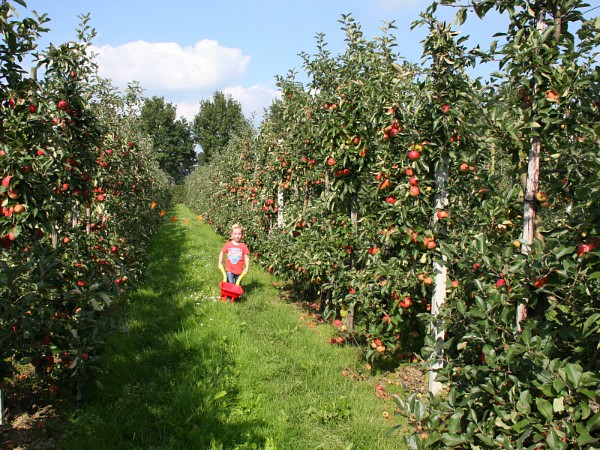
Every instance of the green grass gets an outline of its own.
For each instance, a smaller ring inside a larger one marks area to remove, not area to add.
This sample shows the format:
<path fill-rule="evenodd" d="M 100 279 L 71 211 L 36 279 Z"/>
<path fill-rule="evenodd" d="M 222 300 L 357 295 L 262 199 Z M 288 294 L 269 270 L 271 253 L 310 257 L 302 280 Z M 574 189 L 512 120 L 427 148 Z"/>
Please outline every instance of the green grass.
<path fill-rule="evenodd" d="M 106 374 L 101 380 L 103 388 L 91 392 L 89 401 L 72 413 L 65 424 L 59 449 L 328 449 L 360 449 L 379 450 L 404 448 L 399 433 L 389 433 L 392 426 L 399 423 L 399 417 L 383 418 L 383 410 L 393 412 L 394 404 L 390 398 L 380 399 L 374 394 L 377 380 L 364 374 L 364 362 L 357 348 L 327 345 L 326 340 L 333 332 L 330 325 L 309 326 L 298 306 L 281 300 L 270 275 L 253 265 L 244 281 L 245 299 L 232 305 L 218 302 L 220 274 L 216 266 L 218 253 L 224 241 L 185 207 L 177 205 L 172 212 L 179 220 L 165 222 L 152 241 L 147 283 L 127 297 L 128 311 L 127 316 L 128 332 L 113 337 L 106 359 Z M 361 376 L 343 376 L 344 369 Z"/>

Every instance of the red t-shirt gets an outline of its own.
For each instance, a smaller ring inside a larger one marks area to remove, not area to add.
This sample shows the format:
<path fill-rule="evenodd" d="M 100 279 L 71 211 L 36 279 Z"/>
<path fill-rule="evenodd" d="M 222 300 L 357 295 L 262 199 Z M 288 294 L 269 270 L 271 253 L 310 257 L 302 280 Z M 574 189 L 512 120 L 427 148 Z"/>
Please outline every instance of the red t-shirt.
<path fill-rule="evenodd" d="M 245 259 L 245 256 L 249 254 L 249 250 L 247 246 L 243 243 L 235 244 L 234 241 L 228 241 L 222 248 L 221 252 L 225 254 L 226 258 L 225 263 L 225 268 L 227 272 L 230 272 L 236 275 L 240 275 L 243 271 Z"/>

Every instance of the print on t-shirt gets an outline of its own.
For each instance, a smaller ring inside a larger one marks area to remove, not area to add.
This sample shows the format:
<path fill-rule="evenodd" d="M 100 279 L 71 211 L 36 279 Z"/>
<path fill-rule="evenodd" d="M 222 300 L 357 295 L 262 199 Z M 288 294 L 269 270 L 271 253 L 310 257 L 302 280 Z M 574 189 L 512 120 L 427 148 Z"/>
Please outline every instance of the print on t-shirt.
<path fill-rule="evenodd" d="M 243 253 L 241 248 L 237 248 L 231 247 L 228 251 L 227 256 L 230 261 L 233 265 L 237 264 L 242 258 L 243 257 Z"/>

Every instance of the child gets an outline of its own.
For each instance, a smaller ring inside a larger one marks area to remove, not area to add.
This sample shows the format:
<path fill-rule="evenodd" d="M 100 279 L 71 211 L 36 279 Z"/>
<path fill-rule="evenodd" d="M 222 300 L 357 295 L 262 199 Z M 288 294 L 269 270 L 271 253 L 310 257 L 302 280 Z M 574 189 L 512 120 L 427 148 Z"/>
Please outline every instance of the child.
<path fill-rule="evenodd" d="M 219 269 L 222 269 L 223 265 L 222 263 L 223 255 L 226 255 L 225 268 L 227 276 L 228 282 L 235 284 L 240 276 L 248 272 L 249 264 L 249 249 L 242 241 L 242 235 L 243 227 L 239 224 L 235 224 L 231 226 L 231 240 L 224 245 L 219 254 L 218 264 Z"/>

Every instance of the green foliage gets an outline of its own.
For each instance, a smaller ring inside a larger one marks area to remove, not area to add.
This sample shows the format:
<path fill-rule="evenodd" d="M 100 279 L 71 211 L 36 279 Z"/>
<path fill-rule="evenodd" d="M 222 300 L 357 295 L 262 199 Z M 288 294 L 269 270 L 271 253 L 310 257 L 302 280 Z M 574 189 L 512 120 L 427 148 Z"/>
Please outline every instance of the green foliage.
<path fill-rule="evenodd" d="M 279 79 L 282 95 L 255 136 L 224 150 L 223 158 L 197 170 L 187 181 L 187 203 L 221 234 L 232 220 L 244 223 L 255 260 L 273 273 L 291 280 L 297 293 L 320 305 L 324 316 L 344 322 L 345 336 L 364 346 L 366 357 L 382 364 L 394 363 L 420 349 L 428 367 L 442 354 L 444 365 L 435 375 L 448 389 L 449 395 L 404 401 L 402 412 L 413 419 L 418 431 L 406 439 L 411 448 L 446 448 L 452 446 L 582 448 L 597 440 L 599 283 L 598 188 L 598 71 L 593 66 L 593 42 L 598 42 L 594 21 L 581 23 L 581 2 L 567 2 L 545 12 L 545 17 L 517 2 L 473 2 L 474 11 L 482 18 L 491 7 L 510 14 L 511 23 L 504 46 L 494 44 L 489 52 L 466 48 L 467 39 L 434 18 L 435 3 L 415 25 L 427 25 L 430 32 L 424 43 L 424 56 L 431 63 L 424 71 L 405 63 L 393 52 L 396 42 L 386 29 L 383 36 L 367 42 L 351 16 L 341 20 L 347 43 L 347 52 L 333 57 L 319 35 L 315 55 L 303 54 L 308 81 L 304 87 L 293 73 Z M 500 59 L 502 72 L 494 73 L 489 81 L 470 80 L 464 71 L 479 60 Z M 445 330 L 445 341 L 436 341 L 423 335 L 435 325 Z M 434 317 L 428 313 L 431 298 L 442 293 L 443 304 Z M 579 27 L 577 45 L 568 30 L 571 20 Z M 535 232 L 531 239 L 522 234 L 530 224 Z M 468 10 L 459 9 L 459 21 L 466 20 Z M 528 315 L 517 320 L 518 311 Z"/>
<path fill-rule="evenodd" d="M 199 156 L 199 160 L 201 164 L 206 164 L 219 152 L 228 145 L 229 142 L 236 134 L 243 133 L 251 126 L 248 120 L 244 117 L 241 106 L 236 100 L 220 91 L 216 91 L 211 100 L 204 100 L 200 102 L 200 109 L 194 118 L 192 125 L 195 141 L 201 148 L 201 152 Z"/>
<path fill-rule="evenodd" d="M 183 203 L 184 200 L 185 190 L 183 185 L 176 185 L 171 187 L 171 202 L 174 203 Z"/>
<path fill-rule="evenodd" d="M 39 29 L 34 19 L 8 20 L 9 2 L 2 3 L 2 25 L 12 50 L 2 54 L 2 65 L 11 84 L 2 86 L 0 154 L 0 243 L 0 382 L 13 375 L 18 365 L 30 364 L 44 387 L 54 384 L 79 393 L 97 376 L 99 356 L 106 337 L 119 325 L 118 306 L 119 292 L 142 277 L 147 240 L 160 222 L 159 210 L 150 206 L 169 203 L 165 176 L 149 155 L 132 120 L 123 115 L 124 101 L 99 85 L 95 67 L 86 52 L 95 33 L 88 27 L 88 18 L 83 16 L 78 41 L 50 47 L 34 58 L 37 70 L 43 69 L 44 79 L 30 78 L 16 63 L 28 57 Z"/>
<path fill-rule="evenodd" d="M 192 171 L 197 161 L 197 157 L 191 132 L 190 126 L 184 118 L 176 119 L 176 108 L 170 103 L 165 103 L 164 98 L 153 97 L 145 100 L 139 119 L 141 128 L 151 140 L 154 157 L 159 163 L 160 168 L 179 182 Z"/>

